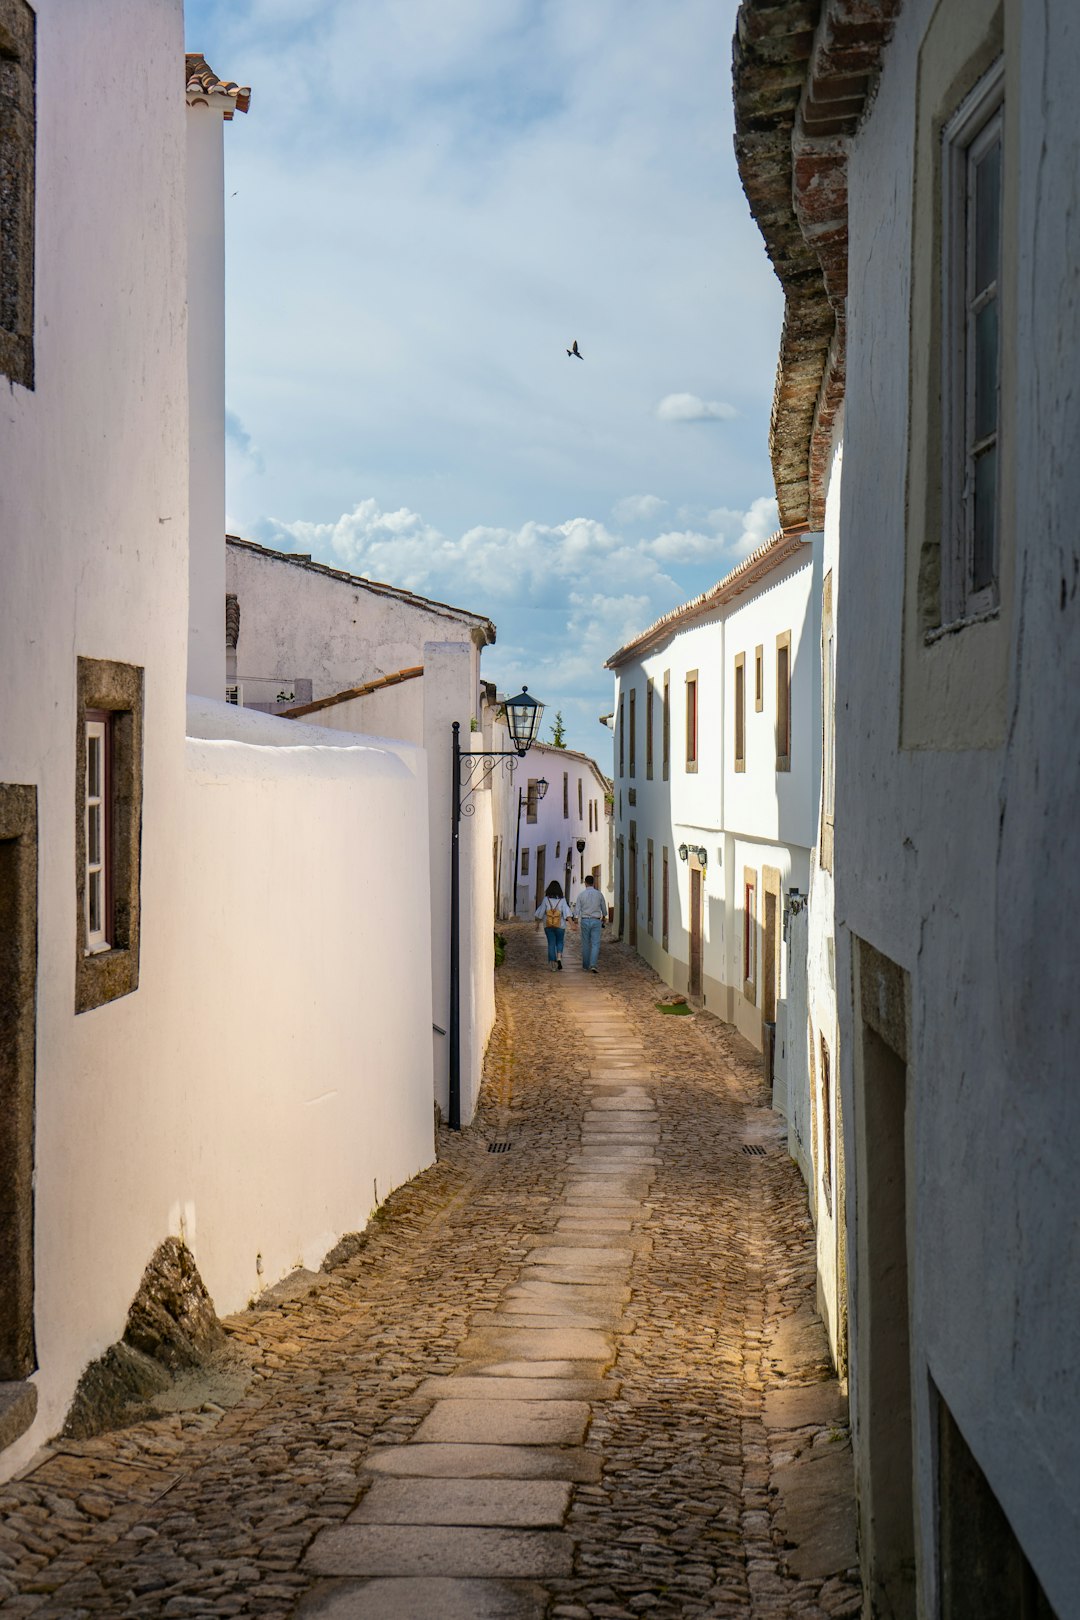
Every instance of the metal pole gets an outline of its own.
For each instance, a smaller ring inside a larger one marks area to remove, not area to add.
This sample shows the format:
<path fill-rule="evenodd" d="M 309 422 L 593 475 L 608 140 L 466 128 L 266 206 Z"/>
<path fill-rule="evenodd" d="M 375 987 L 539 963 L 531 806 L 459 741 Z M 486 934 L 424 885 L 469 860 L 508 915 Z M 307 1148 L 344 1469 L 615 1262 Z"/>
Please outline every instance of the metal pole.
<path fill-rule="evenodd" d="M 519 787 L 517 814 L 515 846 L 515 857 L 512 890 L 512 915 L 516 920 L 517 914 L 517 892 L 520 852 L 520 822 L 523 798 L 523 792 Z"/>
<path fill-rule="evenodd" d="M 452 1130 L 461 1130 L 460 1097 L 460 914 L 459 836 L 461 815 L 461 799 L 459 721 L 452 724 L 452 812 L 449 991 L 448 1049 L 449 1059 L 449 1085 L 448 1089 L 449 1125 Z"/>

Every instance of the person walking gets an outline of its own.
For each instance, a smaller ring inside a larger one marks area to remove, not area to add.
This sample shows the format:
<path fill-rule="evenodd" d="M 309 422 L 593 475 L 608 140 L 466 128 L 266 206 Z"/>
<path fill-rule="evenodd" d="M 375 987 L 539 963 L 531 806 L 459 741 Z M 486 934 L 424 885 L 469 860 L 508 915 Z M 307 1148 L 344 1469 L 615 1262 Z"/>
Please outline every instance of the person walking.
<path fill-rule="evenodd" d="M 583 970 L 597 973 L 601 931 L 608 917 L 608 909 L 603 893 L 596 887 L 593 875 L 585 876 L 584 885 L 574 904 L 573 913 L 580 926 Z"/>
<path fill-rule="evenodd" d="M 561 971 L 563 967 L 562 957 L 565 939 L 565 927 L 573 914 L 565 899 L 561 885 L 553 879 L 545 891 L 545 897 L 537 908 L 535 914 L 537 931 L 543 921 L 547 939 L 548 959 L 550 971 Z"/>

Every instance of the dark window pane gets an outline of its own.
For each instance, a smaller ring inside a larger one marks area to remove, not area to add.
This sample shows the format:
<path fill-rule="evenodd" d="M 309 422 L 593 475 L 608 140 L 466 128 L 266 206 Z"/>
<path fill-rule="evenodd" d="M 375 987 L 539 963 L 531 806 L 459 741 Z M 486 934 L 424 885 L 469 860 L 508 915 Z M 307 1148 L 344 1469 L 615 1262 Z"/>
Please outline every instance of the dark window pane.
<path fill-rule="evenodd" d="M 998 411 L 998 301 L 994 298 L 976 314 L 974 326 L 974 438 L 977 442 L 996 432 Z"/>
<path fill-rule="evenodd" d="M 974 499 L 972 567 L 972 590 L 977 592 L 996 583 L 996 567 L 997 448 L 994 444 L 976 458 L 974 470 Z"/>
<path fill-rule="evenodd" d="M 998 278 L 999 268 L 1001 164 L 1001 145 L 1000 136 L 978 161 L 975 176 L 975 282 L 973 290 L 976 296 Z"/>

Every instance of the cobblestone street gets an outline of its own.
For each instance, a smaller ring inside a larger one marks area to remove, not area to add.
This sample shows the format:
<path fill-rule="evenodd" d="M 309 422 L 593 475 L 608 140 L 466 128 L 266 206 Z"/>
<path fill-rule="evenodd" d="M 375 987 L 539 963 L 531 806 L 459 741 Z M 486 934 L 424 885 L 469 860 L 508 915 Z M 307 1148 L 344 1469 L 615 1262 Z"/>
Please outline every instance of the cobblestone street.
<path fill-rule="evenodd" d="M 441 1134 L 438 1165 L 389 1197 L 363 1235 L 340 1246 L 327 1269 L 225 1324 L 252 1371 L 245 1393 L 87 1442 L 59 1442 L 20 1479 L 0 1488 L 0 1615 L 72 1620 L 82 1616 L 301 1616 L 308 1620 L 527 1620 L 649 1616 L 853 1616 L 858 1613 L 846 1415 L 814 1308 L 814 1247 L 804 1188 L 763 1090 L 757 1055 L 714 1018 L 665 1016 L 656 1007 L 664 987 L 637 958 L 605 937 L 598 976 L 581 972 L 577 938 L 568 939 L 566 971 L 548 972 L 542 934 L 511 924 L 482 1107 L 470 1131 Z"/>

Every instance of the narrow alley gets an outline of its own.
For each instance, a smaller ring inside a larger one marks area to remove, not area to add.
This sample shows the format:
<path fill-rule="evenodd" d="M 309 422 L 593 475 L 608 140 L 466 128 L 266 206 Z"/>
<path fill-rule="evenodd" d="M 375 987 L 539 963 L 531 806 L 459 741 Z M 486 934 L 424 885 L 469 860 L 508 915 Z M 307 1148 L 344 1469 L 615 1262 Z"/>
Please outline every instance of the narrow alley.
<path fill-rule="evenodd" d="M 605 938 L 599 975 L 583 974 L 574 938 L 562 974 L 548 973 L 542 936 L 511 924 L 481 1110 L 468 1132 L 441 1135 L 439 1164 L 387 1199 L 363 1236 L 343 1242 L 319 1275 L 304 1273 L 225 1325 L 249 1370 L 187 1410 L 87 1442 L 58 1442 L 0 1492 L 0 1615 L 70 1620 L 85 1616 L 294 1616 L 323 1620 L 528 1620 L 647 1616 L 854 1616 L 859 1610 L 846 1413 L 814 1309 L 814 1248 L 804 1188 L 762 1086 L 757 1056 L 718 1020 L 661 1013 L 662 984 L 640 960 Z"/>

